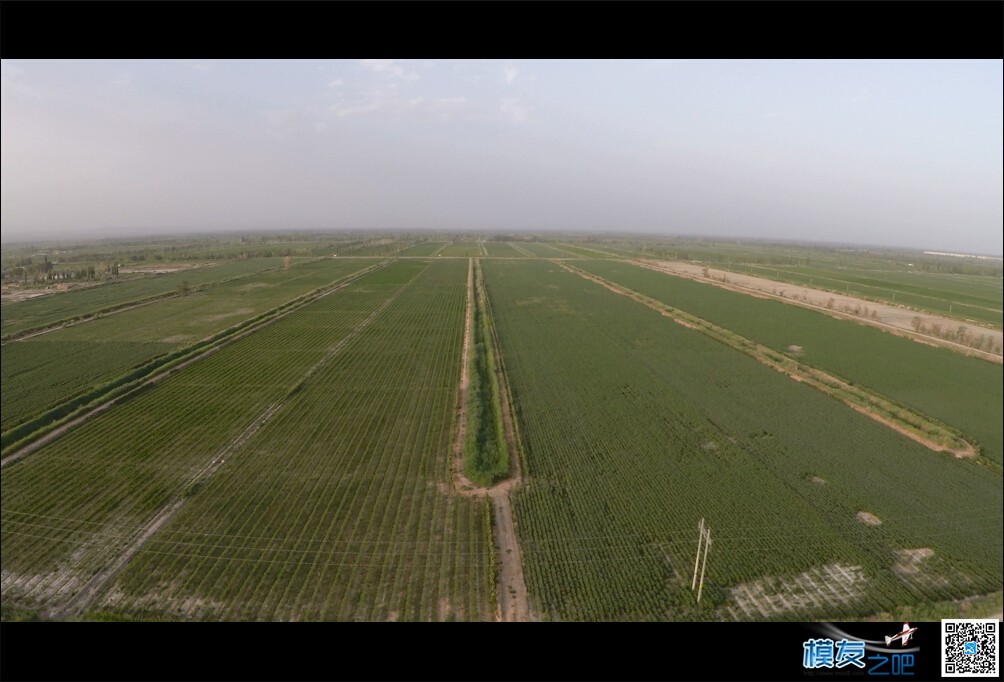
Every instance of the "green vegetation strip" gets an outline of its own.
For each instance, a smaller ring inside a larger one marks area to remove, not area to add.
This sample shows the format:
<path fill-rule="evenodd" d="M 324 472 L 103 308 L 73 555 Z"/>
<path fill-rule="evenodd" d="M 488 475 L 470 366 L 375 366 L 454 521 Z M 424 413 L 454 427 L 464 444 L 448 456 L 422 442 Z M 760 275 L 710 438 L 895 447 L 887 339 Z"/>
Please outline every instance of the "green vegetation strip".
<path fill-rule="evenodd" d="M 156 358 L 113 380 L 95 387 L 87 392 L 44 412 L 36 417 L 0 434 L 0 466 L 4 466 L 34 450 L 37 442 L 53 432 L 105 407 L 108 403 L 136 395 L 151 384 L 168 376 L 173 372 L 212 353 L 225 345 L 256 331 L 293 311 L 353 282 L 357 279 L 386 265 L 389 261 L 382 261 L 347 277 L 328 284 L 277 306 L 193 344 Z"/>
<path fill-rule="evenodd" d="M 464 473 L 476 485 L 486 487 L 509 475 L 508 450 L 505 439 L 494 345 L 485 300 L 483 277 L 479 261 L 475 259 L 475 268 L 471 351 L 469 355 L 467 407 L 466 412 L 467 424 L 464 447 Z"/>
<path fill-rule="evenodd" d="M 841 400 L 851 406 L 863 408 L 865 412 L 933 449 L 947 451 L 958 457 L 978 455 L 973 446 L 965 440 L 959 431 L 930 417 L 896 404 L 886 397 L 840 380 L 819 369 L 801 365 L 798 360 L 674 307 L 563 262 L 554 261 L 564 268 L 641 303 L 756 359 L 763 364 Z M 992 466 L 992 462 L 984 459 L 985 464 Z"/>

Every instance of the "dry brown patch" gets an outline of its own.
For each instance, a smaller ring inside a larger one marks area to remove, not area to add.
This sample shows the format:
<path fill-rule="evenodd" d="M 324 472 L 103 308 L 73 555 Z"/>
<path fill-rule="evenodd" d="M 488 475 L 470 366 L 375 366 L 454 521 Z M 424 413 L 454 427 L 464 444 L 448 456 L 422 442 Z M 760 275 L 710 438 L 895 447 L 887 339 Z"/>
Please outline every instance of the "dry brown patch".
<path fill-rule="evenodd" d="M 882 521 L 874 515 L 865 511 L 859 511 L 856 515 L 857 520 L 867 525 L 874 526 L 881 525 Z"/>
<path fill-rule="evenodd" d="M 930 548 L 916 548 L 914 549 L 902 549 L 896 551 L 896 562 L 893 567 L 894 571 L 901 576 L 913 575 L 919 573 L 921 569 L 920 564 L 926 560 L 934 556 L 935 552 Z"/>
<path fill-rule="evenodd" d="M 240 308 L 227 312 L 203 317 L 204 321 L 212 322 L 219 321 L 233 316 L 249 314 L 254 312 L 254 308 Z"/>

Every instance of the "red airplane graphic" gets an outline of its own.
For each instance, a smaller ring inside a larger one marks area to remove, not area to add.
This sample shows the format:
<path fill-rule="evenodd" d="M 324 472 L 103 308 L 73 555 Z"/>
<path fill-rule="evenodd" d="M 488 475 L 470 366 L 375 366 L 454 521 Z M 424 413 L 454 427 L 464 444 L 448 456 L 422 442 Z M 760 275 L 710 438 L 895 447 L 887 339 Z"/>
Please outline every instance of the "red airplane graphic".
<path fill-rule="evenodd" d="M 907 622 L 904 622 L 902 631 L 892 636 L 885 636 L 885 641 L 887 646 L 896 640 L 900 638 L 902 646 L 905 646 L 912 635 L 916 632 L 917 628 L 911 628 Z"/>

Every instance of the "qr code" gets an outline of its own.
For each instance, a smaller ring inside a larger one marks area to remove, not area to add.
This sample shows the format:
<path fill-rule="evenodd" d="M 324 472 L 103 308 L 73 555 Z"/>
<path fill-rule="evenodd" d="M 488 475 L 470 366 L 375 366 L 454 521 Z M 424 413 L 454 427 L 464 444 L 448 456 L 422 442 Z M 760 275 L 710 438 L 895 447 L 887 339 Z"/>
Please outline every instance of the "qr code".
<path fill-rule="evenodd" d="M 942 621 L 942 676 L 947 677 L 999 677 L 999 619 L 946 619 Z"/>

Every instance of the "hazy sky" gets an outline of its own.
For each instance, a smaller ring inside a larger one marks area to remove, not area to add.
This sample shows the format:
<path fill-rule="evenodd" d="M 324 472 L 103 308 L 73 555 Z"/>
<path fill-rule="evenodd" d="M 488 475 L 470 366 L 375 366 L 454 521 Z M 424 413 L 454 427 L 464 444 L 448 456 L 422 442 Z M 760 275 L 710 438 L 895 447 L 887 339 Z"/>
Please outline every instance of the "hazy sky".
<path fill-rule="evenodd" d="M 1002 254 L 1004 75 L 1001 61 L 429 61 L 415 60 L 295 61 L 3 61 L 0 159 L 3 238 L 88 235 L 97 231 L 140 232 L 277 229 L 410 228 L 495 230 L 538 229 L 625 231 L 851 242 Z"/>

